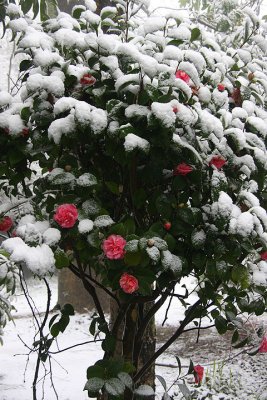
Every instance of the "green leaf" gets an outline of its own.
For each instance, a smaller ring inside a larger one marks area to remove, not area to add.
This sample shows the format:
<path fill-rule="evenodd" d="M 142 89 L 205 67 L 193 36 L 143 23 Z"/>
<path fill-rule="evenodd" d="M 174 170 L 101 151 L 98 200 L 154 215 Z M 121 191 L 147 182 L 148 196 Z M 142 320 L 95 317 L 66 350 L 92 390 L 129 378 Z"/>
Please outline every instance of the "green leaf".
<path fill-rule="evenodd" d="M 61 311 L 61 312 L 63 315 L 72 316 L 75 314 L 73 306 L 70 304 L 68 303 L 64 305 Z"/>
<path fill-rule="evenodd" d="M 49 329 L 50 329 L 56 319 L 57 317 L 58 319 L 59 314 L 54 315 L 50 320 L 49 323 Z"/>
<path fill-rule="evenodd" d="M 187 386 L 184 384 L 179 383 L 178 386 L 180 390 L 183 395 L 183 397 L 187 400 L 191 400 L 192 398 L 191 393 Z"/>
<path fill-rule="evenodd" d="M 48 19 L 49 18 L 48 13 L 46 0 L 40 0 L 40 17 L 41 21 L 44 21 Z"/>
<path fill-rule="evenodd" d="M 55 261 L 55 265 L 57 269 L 61 269 L 69 266 L 70 265 L 70 261 L 67 255 L 63 250 L 59 249 L 54 253 Z"/>
<path fill-rule="evenodd" d="M 112 181 L 109 182 L 105 182 L 106 185 L 110 192 L 118 196 L 120 193 L 120 188 L 118 184 L 114 182 L 110 182 Z"/>
<path fill-rule="evenodd" d="M 20 73 L 21 72 L 28 70 L 32 65 L 32 61 L 30 60 L 25 60 L 21 61 L 19 69 L 20 69 Z"/>
<path fill-rule="evenodd" d="M 221 316 L 218 316 L 215 320 L 215 325 L 217 330 L 219 334 L 223 334 L 227 332 L 227 324 L 228 324 L 226 319 Z"/>
<path fill-rule="evenodd" d="M 190 358 L 190 362 L 187 374 L 191 374 L 194 373 L 194 364 L 192 360 Z"/>
<path fill-rule="evenodd" d="M 70 321 L 69 316 L 63 314 L 59 321 L 58 320 L 58 324 L 57 322 L 60 332 L 62 332 L 63 333 L 68 325 Z"/>
<path fill-rule="evenodd" d="M 167 390 L 167 385 L 165 380 L 162 376 L 158 375 L 155 375 L 155 377 L 159 380 L 165 391 Z"/>
<path fill-rule="evenodd" d="M 116 338 L 113 336 L 109 335 L 108 334 L 104 340 L 103 339 L 102 345 L 102 349 L 106 352 L 113 352 L 115 348 L 116 344 Z"/>
<path fill-rule="evenodd" d="M 141 252 L 129 252 L 125 255 L 124 260 L 125 264 L 131 266 L 135 266 L 139 265 L 141 260 L 142 256 Z"/>
<path fill-rule="evenodd" d="M 256 316 L 262 315 L 265 311 L 265 302 L 263 300 L 259 299 L 255 300 L 250 303 L 250 307 L 251 311 L 255 313 Z"/>
<path fill-rule="evenodd" d="M 169 45 L 171 45 L 179 47 L 180 45 L 184 43 L 184 41 L 179 39 L 174 39 L 170 41 L 166 44 Z"/>
<path fill-rule="evenodd" d="M 87 379 L 94 378 L 92 377 L 104 378 L 105 374 L 105 370 L 102 366 L 98 365 L 92 365 L 94 366 L 90 366 L 87 370 Z"/>
<path fill-rule="evenodd" d="M 81 14 L 81 13 L 85 11 L 84 8 L 85 7 L 78 7 L 74 9 L 73 10 L 72 14 L 73 18 L 78 19 L 80 18 Z"/>
<path fill-rule="evenodd" d="M 33 3 L 33 0 L 21 0 L 20 5 L 22 10 L 24 14 L 28 13 L 32 7 Z"/>
<path fill-rule="evenodd" d="M 247 343 L 248 343 L 249 339 L 247 336 L 245 339 L 238 343 L 238 344 L 232 346 L 236 349 L 244 347 Z"/>
<path fill-rule="evenodd" d="M 178 372 L 179 370 L 178 376 L 180 376 L 182 368 L 181 362 L 178 356 L 175 356 L 178 366 Z"/>
<path fill-rule="evenodd" d="M 28 122 L 31 115 L 31 112 L 30 107 L 25 107 L 21 110 L 20 114 L 21 118 L 26 122 Z"/>
<path fill-rule="evenodd" d="M 197 28 L 195 28 L 191 30 L 191 36 L 190 41 L 192 42 L 196 40 L 198 40 L 201 35 L 201 33 L 199 29 Z"/>
<path fill-rule="evenodd" d="M 235 330 L 233 333 L 231 343 L 233 344 L 237 342 L 239 338 L 239 334 L 238 330 Z"/>
<path fill-rule="evenodd" d="M 103 20 L 107 18 L 111 18 L 115 16 L 117 12 L 116 13 L 116 9 L 113 11 L 104 7 L 101 11 L 100 16 L 102 20 Z"/>
<path fill-rule="evenodd" d="M 51 326 L 50 331 L 50 332 L 53 337 L 57 337 L 60 332 L 60 328 L 58 323 L 55 323 L 55 324 Z"/>
<path fill-rule="evenodd" d="M 133 218 L 128 218 L 124 223 L 124 227 L 126 232 L 126 237 L 127 235 L 131 235 L 135 234 L 136 226 L 135 227 L 135 222 Z"/>
<path fill-rule="evenodd" d="M 236 64 L 235 64 L 231 67 L 230 71 L 240 71 L 240 67 Z"/>

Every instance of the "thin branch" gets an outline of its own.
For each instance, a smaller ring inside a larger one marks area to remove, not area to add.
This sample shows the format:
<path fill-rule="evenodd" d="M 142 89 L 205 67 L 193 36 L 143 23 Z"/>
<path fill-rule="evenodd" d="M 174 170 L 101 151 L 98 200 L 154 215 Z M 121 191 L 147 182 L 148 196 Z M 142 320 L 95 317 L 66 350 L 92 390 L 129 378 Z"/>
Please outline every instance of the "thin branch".
<path fill-rule="evenodd" d="M 36 387 L 38 382 L 38 378 L 41 360 L 42 350 L 42 344 L 44 340 L 43 330 L 46 324 L 48 317 L 50 309 L 51 297 L 51 291 L 48 283 L 46 279 L 44 277 L 43 280 L 46 286 L 47 292 L 47 300 L 45 313 L 44 318 L 40 326 L 39 330 L 40 342 L 38 350 L 38 355 L 36 363 L 35 372 L 32 386 L 33 394 L 33 400 L 37 400 L 37 394 Z"/>
<path fill-rule="evenodd" d="M 87 344 L 91 343 L 100 342 L 101 342 L 105 339 L 96 339 L 98 340 L 84 341 L 86 342 L 76 344 L 65 348 L 57 351 L 49 351 L 49 354 L 57 354 L 73 348 Z"/>
<path fill-rule="evenodd" d="M 73 265 L 68 266 L 74 274 L 82 279 L 83 285 L 84 287 L 92 297 L 96 308 L 99 315 L 101 319 L 105 321 L 105 317 L 102 306 L 101 305 L 94 286 L 87 281 L 80 260 L 78 253 L 75 250 L 75 256 L 78 266 L 79 270 L 79 274 L 76 270 Z"/>

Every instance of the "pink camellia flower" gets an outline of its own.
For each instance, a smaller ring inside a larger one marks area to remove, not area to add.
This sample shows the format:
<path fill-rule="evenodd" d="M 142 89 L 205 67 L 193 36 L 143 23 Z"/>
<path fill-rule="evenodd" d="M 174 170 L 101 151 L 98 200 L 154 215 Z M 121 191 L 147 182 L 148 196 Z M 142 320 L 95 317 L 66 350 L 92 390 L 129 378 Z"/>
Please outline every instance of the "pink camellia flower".
<path fill-rule="evenodd" d="M 225 89 L 225 85 L 221 83 L 217 85 L 217 87 L 218 91 L 223 92 Z"/>
<path fill-rule="evenodd" d="M 180 163 L 175 167 L 173 171 L 173 175 L 176 176 L 180 175 L 185 176 L 191 172 L 192 172 L 193 168 L 189 165 L 185 163 Z"/>
<path fill-rule="evenodd" d="M 112 234 L 106 239 L 103 242 L 102 248 L 107 258 L 112 259 L 121 259 L 125 256 L 125 252 L 124 248 L 126 244 L 126 240 L 121 236 Z"/>
<path fill-rule="evenodd" d="M 119 282 L 120 284 L 121 289 L 126 293 L 131 294 L 136 291 L 138 290 L 139 286 L 138 279 L 133 276 L 127 273 L 123 273 L 123 274 L 121 277 Z"/>
<path fill-rule="evenodd" d="M 71 204 L 63 204 L 59 206 L 58 206 L 55 213 L 54 218 L 55 221 L 63 228 L 70 228 L 74 226 L 78 217 L 78 211 L 75 205 Z"/>
<path fill-rule="evenodd" d="M 194 372 L 195 382 L 196 384 L 200 384 L 202 382 L 204 374 L 204 367 L 200 366 L 202 365 L 197 365 L 195 366 L 194 367 Z"/>
<path fill-rule="evenodd" d="M 259 353 L 267 353 L 267 336 L 265 336 L 262 341 L 259 348 Z"/>
<path fill-rule="evenodd" d="M 0 221 L 0 231 L 5 232 L 9 231 L 13 225 L 13 220 L 8 216 L 3 217 Z"/>
<path fill-rule="evenodd" d="M 176 114 L 178 111 L 178 107 L 175 106 L 172 108 L 174 113 Z"/>
<path fill-rule="evenodd" d="M 216 167 L 218 169 L 220 169 L 225 165 L 226 161 L 223 157 L 219 156 L 215 156 L 210 160 L 209 164 L 210 166 L 212 165 Z"/>
<path fill-rule="evenodd" d="M 95 84 L 96 80 L 91 74 L 87 73 L 88 74 L 84 74 L 82 78 L 80 80 L 80 84 L 83 85 L 91 86 Z"/>
<path fill-rule="evenodd" d="M 267 251 L 265 251 L 260 254 L 261 260 L 267 261 Z"/>
<path fill-rule="evenodd" d="M 187 83 L 189 83 L 190 79 L 189 75 L 185 72 L 182 70 L 177 70 L 176 75 L 175 73 L 175 77 L 182 80 Z"/>

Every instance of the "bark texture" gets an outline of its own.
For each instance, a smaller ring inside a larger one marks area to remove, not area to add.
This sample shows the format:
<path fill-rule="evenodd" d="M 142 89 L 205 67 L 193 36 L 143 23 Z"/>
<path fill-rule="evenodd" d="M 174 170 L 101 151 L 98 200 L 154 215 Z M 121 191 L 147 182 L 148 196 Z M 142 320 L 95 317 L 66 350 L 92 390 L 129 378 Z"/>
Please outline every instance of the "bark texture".
<path fill-rule="evenodd" d="M 67 267 L 59 271 L 58 280 L 58 303 L 61 307 L 65 304 L 68 303 L 72 304 L 76 312 L 80 313 L 84 313 L 89 311 L 93 311 L 95 308 L 92 298 L 89 293 L 85 290 L 81 280 L 72 273 Z M 102 305 L 104 312 L 109 312 L 109 299 L 107 295 L 103 293 L 102 289 L 97 289 L 97 293 Z"/>

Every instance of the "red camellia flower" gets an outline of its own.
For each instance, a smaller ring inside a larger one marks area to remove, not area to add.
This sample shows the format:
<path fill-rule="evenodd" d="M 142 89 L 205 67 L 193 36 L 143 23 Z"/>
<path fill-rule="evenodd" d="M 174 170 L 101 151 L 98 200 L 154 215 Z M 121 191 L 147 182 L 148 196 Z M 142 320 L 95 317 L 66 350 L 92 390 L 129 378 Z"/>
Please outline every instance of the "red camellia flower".
<path fill-rule="evenodd" d="M 136 291 L 138 290 L 139 286 L 137 278 L 127 273 L 124 273 L 121 277 L 119 282 L 120 284 L 121 289 L 126 293 L 131 294 Z"/>
<path fill-rule="evenodd" d="M 221 92 L 223 92 L 225 89 L 225 85 L 224 85 L 221 83 L 217 85 L 217 89 Z"/>
<path fill-rule="evenodd" d="M 262 353 L 267 353 L 267 337 L 265 336 L 262 341 L 259 348 L 259 352 Z"/>
<path fill-rule="evenodd" d="M 110 235 L 105 241 L 104 239 L 102 247 L 107 258 L 112 259 L 121 259 L 125 256 L 125 252 L 124 248 L 126 244 L 126 240 L 121 236 L 112 234 L 114 235 Z"/>
<path fill-rule="evenodd" d="M 261 260 L 267 261 L 267 251 L 265 251 L 260 254 Z"/>
<path fill-rule="evenodd" d="M 204 367 L 200 366 L 202 365 L 197 365 L 195 366 L 194 367 L 194 373 L 195 379 L 195 383 L 200 384 L 202 382 L 204 374 Z"/>
<path fill-rule="evenodd" d="M 185 176 L 191 172 L 192 172 L 193 168 L 189 165 L 185 163 L 180 163 L 175 167 L 173 171 L 173 175 L 176 176 L 180 175 Z"/>
<path fill-rule="evenodd" d="M 55 221 L 63 228 L 70 228 L 74 226 L 78 218 L 78 211 L 75 205 L 71 204 L 63 204 L 59 206 L 58 206 L 55 213 L 54 218 Z"/>
<path fill-rule="evenodd" d="M 171 223 L 168 221 L 164 223 L 164 227 L 166 230 L 170 230 L 171 228 Z"/>
<path fill-rule="evenodd" d="M 218 169 L 220 169 L 225 165 L 226 161 L 223 157 L 219 156 L 214 156 L 209 163 L 209 165 L 213 165 Z"/>
<path fill-rule="evenodd" d="M 190 78 L 188 74 L 182 70 L 177 70 L 176 75 L 175 73 L 176 78 L 180 79 L 187 83 L 190 81 Z"/>
<path fill-rule="evenodd" d="M 23 128 L 22 133 L 23 136 L 25 137 L 29 135 L 29 128 Z"/>
<path fill-rule="evenodd" d="M 95 84 L 96 80 L 91 74 L 87 73 L 88 74 L 84 74 L 82 78 L 80 80 L 80 84 L 83 85 L 91 86 Z"/>
<path fill-rule="evenodd" d="M 0 221 L 0 231 L 5 232 L 9 231 L 10 229 L 13 225 L 13 220 L 8 216 L 3 217 Z"/>
<path fill-rule="evenodd" d="M 231 96 L 233 100 L 235 105 L 239 107 L 241 107 L 242 103 L 242 99 L 241 92 L 240 88 L 235 88 L 232 93 Z"/>
<path fill-rule="evenodd" d="M 178 112 L 178 108 L 175 106 L 172 108 L 174 113 L 176 114 Z"/>

